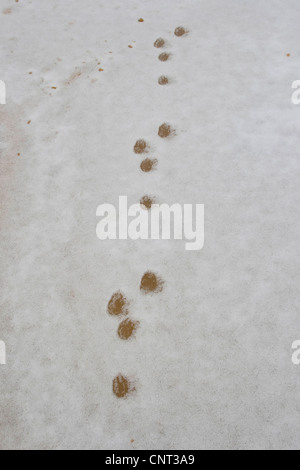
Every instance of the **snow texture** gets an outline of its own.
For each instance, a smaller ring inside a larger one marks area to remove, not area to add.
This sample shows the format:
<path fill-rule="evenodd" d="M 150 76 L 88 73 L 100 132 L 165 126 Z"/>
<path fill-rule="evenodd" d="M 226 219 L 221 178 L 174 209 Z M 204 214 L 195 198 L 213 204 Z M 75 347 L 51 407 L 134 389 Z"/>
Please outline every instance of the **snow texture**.
<path fill-rule="evenodd" d="M 0 0 L 0 78 L 7 86 L 6 105 L 0 105 L 0 248 L 1 270 L 0 339 L 6 343 L 7 364 L 0 367 L 0 447 L 8 449 L 299 449 L 300 420 L 299 407 L 300 369 L 292 364 L 291 343 L 300 337 L 299 240 L 300 107 L 291 104 L 292 82 L 300 79 L 300 0 L 48 0 Z M 145 194 L 155 195 L 159 202 L 206 204 L 205 248 L 198 252 L 186 252 L 182 241 L 99 241 L 96 236 L 96 208 L 101 203 L 117 204 L 120 195 L 127 195 L 129 204 L 135 204 Z M 117 334 L 119 320 L 106 314 L 108 301 L 120 288 L 130 300 L 130 318 L 141 323 L 134 340 L 121 342 Z M 156 172 L 141 173 L 141 157 L 132 151 L 138 138 L 145 138 L 152 149 L 147 156 L 159 159 Z M 158 273 L 166 283 L 161 294 L 141 295 L 140 280 L 147 269 Z M 134 380 L 136 391 L 123 400 L 112 394 L 112 380 L 119 372 Z M 162 50 L 152 46 L 159 36 L 165 39 L 170 59 L 164 63 L 157 59 Z M 157 134 L 159 126 L 166 121 L 176 129 L 176 136 L 162 140 Z M 184 26 L 190 33 L 182 37 L 173 36 L 175 27 Z M 157 85 L 161 74 L 171 78 L 168 86 Z"/>

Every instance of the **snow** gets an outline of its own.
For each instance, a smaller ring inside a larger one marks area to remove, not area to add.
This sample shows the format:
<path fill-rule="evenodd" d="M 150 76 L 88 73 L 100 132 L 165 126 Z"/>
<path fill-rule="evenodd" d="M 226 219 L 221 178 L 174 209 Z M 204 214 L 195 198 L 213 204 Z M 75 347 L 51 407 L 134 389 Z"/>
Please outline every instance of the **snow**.
<path fill-rule="evenodd" d="M 299 368 L 291 363 L 291 344 L 300 337 L 299 254 L 299 134 L 300 108 L 291 103 L 293 81 L 300 79 L 299 24 L 300 5 L 298 0 L 184 0 L 75 0 L 53 1 L 0 0 L 0 79 L 6 83 L 6 105 L 0 105 L 0 228 L 1 244 L 0 339 L 6 343 L 7 364 L 0 367 L 0 447 L 8 449 L 299 449 L 300 419 L 298 401 L 300 382 Z M 205 245 L 202 251 L 184 251 L 181 241 L 99 241 L 96 236 L 96 210 L 99 204 L 118 204 L 119 196 L 126 195 L 130 206 L 146 194 L 155 195 L 160 203 L 205 204 Z M 130 300 L 130 316 L 141 323 L 134 340 L 122 342 L 116 334 L 119 322 L 105 312 L 111 295 L 120 288 Z M 132 152 L 138 138 L 145 138 L 151 146 L 150 156 L 159 160 L 157 171 L 148 174 L 140 172 L 141 157 Z M 142 274 L 149 269 L 159 273 L 166 285 L 158 295 L 142 296 L 139 287 Z M 120 372 L 135 381 L 136 391 L 123 401 L 112 394 L 112 379 Z M 166 63 L 156 59 L 161 51 L 152 46 L 157 37 L 165 38 L 171 57 Z M 176 129 L 176 136 L 162 141 L 157 134 L 159 126 L 166 121 Z M 182 38 L 174 37 L 174 28 L 183 25 L 190 33 Z M 171 78 L 169 86 L 159 86 L 157 80 L 163 74 Z"/>

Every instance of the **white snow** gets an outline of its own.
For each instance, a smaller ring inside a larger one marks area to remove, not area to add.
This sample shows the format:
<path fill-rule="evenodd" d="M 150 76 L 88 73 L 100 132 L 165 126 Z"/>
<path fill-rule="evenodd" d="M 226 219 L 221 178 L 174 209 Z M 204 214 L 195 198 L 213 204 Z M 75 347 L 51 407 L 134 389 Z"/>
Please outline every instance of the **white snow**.
<path fill-rule="evenodd" d="M 10 449 L 299 449 L 300 416 L 299 411 L 300 368 L 292 364 L 292 342 L 300 338 L 299 239 L 300 106 L 292 105 L 292 83 L 300 78 L 300 4 L 298 0 L 101 0 L 50 0 L 0 0 L 0 79 L 6 83 L 6 105 L 0 105 L 0 235 L 1 239 L 0 338 L 6 345 L 6 365 L 0 366 L 0 448 Z M 185 252 L 180 241 L 99 241 L 96 236 L 96 206 L 105 203 L 117 204 L 119 196 L 127 195 L 129 204 L 137 203 L 144 194 L 154 194 L 160 203 L 205 204 L 206 221 L 204 250 L 197 252 Z M 123 342 L 117 337 L 118 320 L 107 315 L 106 308 L 111 295 L 120 288 L 130 299 L 131 317 L 141 322 L 134 341 Z M 141 158 L 132 151 L 137 138 L 145 138 L 151 146 L 151 155 L 159 160 L 157 171 L 146 175 L 139 170 Z M 149 269 L 157 271 L 166 282 L 162 294 L 142 296 L 139 287 L 142 274 Z M 112 393 L 112 379 L 120 372 L 136 381 L 136 392 L 126 400 L 118 400 Z M 160 51 L 152 46 L 157 37 L 164 37 L 172 59 L 164 63 L 157 59 Z M 170 122 L 178 135 L 164 141 L 156 133 L 163 122 Z M 188 35 L 178 39 L 172 32 L 181 24 L 190 30 Z M 170 86 L 159 86 L 156 82 L 163 73 L 171 78 Z"/>

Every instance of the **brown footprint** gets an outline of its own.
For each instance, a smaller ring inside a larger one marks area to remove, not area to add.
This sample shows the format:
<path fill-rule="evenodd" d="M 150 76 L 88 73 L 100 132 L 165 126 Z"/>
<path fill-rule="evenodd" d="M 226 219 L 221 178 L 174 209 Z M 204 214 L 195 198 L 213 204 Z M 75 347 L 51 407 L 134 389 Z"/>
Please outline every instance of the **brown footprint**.
<path fill-rule="evenodd" d="M 163 53 L 161 54 L 160 54 L 158 58 L 159 58 L 160 61 L 164 62 L 168 61 L 169 57 L 170 59 L 170 54 L 168 53 Z"/>
<path fill-rule="evenodd" d="M 134 148 L 134 152 L 137 154 L 140 154 L 147 153 L 148 149 L 148 145 L 146 141 L 142 139 L 139 139 L 135 144 Z"/>
<path fill-rule="evenodd" d="M 154 47 L 159 48 L 160 48 L 164 47 L 165 43 L 164 39 L 162 38 L 158 38 L 154 43 Z"/>
<path fill-rule="evenodd" d="M 117 291 L 119 292 L 114 293 L 109 302 L 108 305 L 107 309 L 109 314 L 113 316 L 127 315 L 128 313 L 128 307 L 129 303 L 128 301 L 121 291 Z"/>
<path fill-rule="evenodd" d="M 169 81 L 168 77 L 164 76 L 160 76 L 158 80 L 158 83 L 161 85 L 166 85 L 170 82 Z"/>
<path fill-rule="evenodd" d="M 147 271 L 143 276 L 141 280 L 140 289 L 142 291 L 146 294 L 151 293 L 157 293 L 162 292 L 163 288 L 164 282 L 160 277 L 153 272 L 149 271 Z"/>
<path fill-rule="evenodd" d="M 141 163 L 140 167 L 143 172 L 149 172 L 154 170 L 157 166 L 158 160 L 156 159 L 150 159 L 148 158 L 144 160 Z"/>
<path fill-rule="evenodd" d="M 175 29 L 174 33 L 177 37 L 181 37 L 186 34 L 188 34 L 188 32 L 184 27 L 180 26 Z"/>
<path fill-rule="evenodd" d="M 171 127 L 169 124 L 165 123 L 159 127 L 158 135 L 162 138 L 166 138 L 170 136 L 175 134 L 175 132 Z"/>
<path fill-rule="evenodd" d="M 121 340 L 127 340 L 132 337 L 135 333 L 139 325 L 139 322 L 135 322 L 129 319 L 125 319 L 120 325 L 118 330 L 118 334 Z"/>
<path fill-rule="evenodd" d="M 150 210 L 153 204 L 155 204 L 155 198 L 151 196 L 146 195 L 142 197 L 140 201 L 140 205 L 145 209 Z"/>
<path fill-rule="evenodd" d="M 136 390 L 135 389 L 133 385 L 128 378 L 120 374 L 114 378 L 112 387 L 113 391 L 117 398 L 124 398 L 129 394 Z"/>

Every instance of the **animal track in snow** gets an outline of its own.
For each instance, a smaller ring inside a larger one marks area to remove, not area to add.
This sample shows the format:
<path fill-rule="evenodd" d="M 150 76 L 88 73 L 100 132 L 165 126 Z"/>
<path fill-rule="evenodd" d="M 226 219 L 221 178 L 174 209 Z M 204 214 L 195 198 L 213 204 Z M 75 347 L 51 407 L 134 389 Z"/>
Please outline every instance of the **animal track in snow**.
<path fill-rule="evenodd" d="M 135 333 L 139 325 L 139 322 L 135 322 L 129 319 L 125 319 L 119 326 L 118 330 L 118 334 L 119 338 L 123 340 L 127 340 L 132 337 Z"/>
<path fill-rule="evenodd" d="M 155 204 L 155 198 L 151 196 L 146 195 L 142 197 L 140 201 L 141 206 L 145 209 L 150 210 L 153 204 Z"/>
<path fill-rule="evenodd" d="M 128 305 L 129 305 L 128 301 L 121 291 L 117 291 L 119 292 L 114 293 L 111 298 L 108 304 L 108 308 L 107 309 L 109 314 L 113 316 L 127 315 L 128 313 Z"/>
<path fill-rule="evenodd" d="M 164 47 L 165 43 L 164 39 L 162 38 L 158 38 L 154 43 L 154 47 L 159 48 L 160 48 Z"/>
<path fill-rule="evenodd" d="M 170 82 L 169 81 L 168 77 L 164 76 L 160 76 L 158 80 L 158 83 L 161 85 L 166 85 Z"/>
<path fill-rule="evenodd" d="M 171 128 L 171 127 L 169 124 L 165 123 L 159 127 L 158 134 L 161 138 L 166 138 L 170 136 L 175 134 L 175 130 Z"/>
<path fill-rule="evenodd" d="M 140 154 L 147 153 L 149 147 L 147 143 L 144 139 L 138 139 L 134 147 L 134 151 L 136 154 Z"/>
<path fill-rule="evenodd" d="M 131 381 L 126 377 L 121 374 L 120 374 L 114 378 L 112 389 L 113 387 L 113 392 L 117 398 L 124 398 L 134 391 L 135 389 Z"/>
<path fill-rule="evenodd" d="M 161 53 L 158 58 L 159 58 L 160 61 L 165 62 L 169 60 L 170 56 L 170 54 L 165 52 L 163 53 Z"/>
<path fill-rule="evenodd" d="M 143 276 L 141 280 L 140 289 L 143 293 L 147 294 L 152 293 L 157 293 L 162 292 L 163 288 L 164 282 L 161 277 L 154 273 L 155 272 L 147 271 Z"/>
<path fill-rule="evenodd" d="M 175 36 L 180 37 L 184 36 L 184 35 L 188 34 L 188 32 L 184 27 L 180 26 L 176 28 L 174 32 Z"/>
<path fill-rule="evenodd" d="M 140 285 L 140 291 L 145 294 L 150 294 L 163 292 L 164 282 L 160 276 L 151 271 L 146 271 L 142 277 Z M 113 316 L 128 315 L 128 302 L 125 296 L 118 290 L 112 297 L 108 305 L 108 313 Z M 113 392 L 117 398 L 124 398 L 135 390 L 134 386 L 127 377 L 120 374 L 113 379 Z M 140 323 L 127 318 L 120 323 L 118 330 L 118 335 L 121 340 L 129 340 L 135 333 Z M 158 160 L 156 159 L 145 158 L 140 165 L 140 169 L 144 172 L 151 172 L 156 168 Z M 175 130 L 167 123 L 163 123 L 159 128 L 158 132 L 158 136 L 164 139 L 175 134 Z M 149 149 L 148 143 L 143 139 L 138 139 L 134 146 L 134 153 L 141 155 L 147 153 Z M 148 195 L 141 197 L 140 204 L 144 209 L 149 210 L 155 202 L 155 198 Z M 184 27 L 181 26 L 176 28 L 174 32 L 175 36 L 181 37 L 189 33 Z M 169 78 L 162 74 L 158 79 L 158 85 L 165 85 L 169 84 Z M 154 48 L 161 48 L 165 46 L 165 40 L 159 37 L 154 43 Z M 160 61 L 165 62 L 169 60 L 171 53 L 163 52 L 158 57 Z M 141 17 L 138 22 L 145 22 Z"/>
<path fill-rule="evenodd" d="M 148 158 L 144 160 L 141 163 L 140 167 L 143 172 L 150 172 L 156 169 L 158 161 L 157 159 L 150 159 Z"/>

